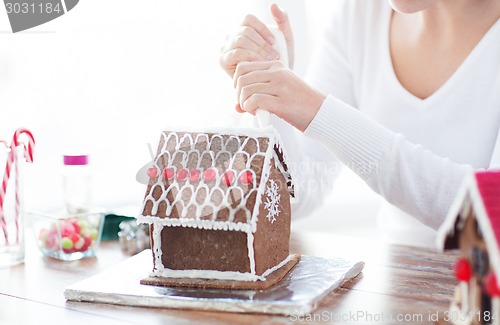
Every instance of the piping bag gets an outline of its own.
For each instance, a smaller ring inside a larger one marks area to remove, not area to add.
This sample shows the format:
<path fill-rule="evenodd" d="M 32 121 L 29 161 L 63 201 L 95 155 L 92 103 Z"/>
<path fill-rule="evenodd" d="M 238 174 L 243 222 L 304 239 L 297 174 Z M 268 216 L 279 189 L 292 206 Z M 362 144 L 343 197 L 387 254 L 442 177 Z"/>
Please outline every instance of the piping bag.
<path fill-rule="evenodd" d="M 278 27 L 274 25 L 267 25 L 268 29 L 270 30 L 273 35 L 275 39 L 275 44 L 274 42 L 273 47 L 279 54 L 279 61 L 283 63 L 287 67 L 289 66 L 288 53 L 286 41 L 284 35 Z M 263 128 L 270 125 L 270 117 L 271 113 L 263 109 L 256 109 L 256 115 L 259 127 Z"/>
<path fill-rule="evenodd" d="M 283 63 L 287 68 L 289 64 L 286 40 L 283 33 L 279 29 L 276 25 L 267 25 L 268 28 L 274 36 L 275 40 L 273 47 L 279 54 L 279 61 Z M 151 157 L 151 161 L 146 164 L 137 172 L 136 177 L 137 182 L 147 185 L 149 182 L 149 177 L 147 174 L 148 169 L 153 166 L 154 155 L 153 150 L 150 146 L 149 148 Z M 256 115 L 257 123 L 259 128 L 265 128 L 271 125 L 270 117 L 271 119 L 271 113 L 263 109 L 256 109 Z"/>

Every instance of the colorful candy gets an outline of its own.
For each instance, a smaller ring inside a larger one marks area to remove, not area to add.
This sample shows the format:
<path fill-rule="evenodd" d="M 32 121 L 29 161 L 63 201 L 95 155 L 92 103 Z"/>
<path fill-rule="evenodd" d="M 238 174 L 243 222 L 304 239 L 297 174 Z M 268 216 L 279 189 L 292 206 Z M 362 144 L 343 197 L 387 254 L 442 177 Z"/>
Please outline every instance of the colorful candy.
<path fill-rule="evenodd" d="M 174 169 L 172 168 L 164 168 L 163 171 L 163 177 L 166 179 L 171 179 L 174 175 Z"/>
<path fill-rule="evenodd" d="M 158 171 L 157 168 L 153 167 L 152 167 L 147 170 L 147 174 L 150 178 L 154 178 L 158 175 Z"/>
<path fill-rule="evenodd" d="M 207 182 L 209 182 L 215 179 L 216 175 L 216 171 L 213 169 L 212 168 L 205 170 L 203 173 L 203 179 Z"/>
<path fill-rule="evenodd" d="M 188 180 L 191 182 L 196 182 L 202 179 L 206 182 L 210 182 L 214 180 L 217 176 L 217 171 L 213 168 L 209 168 L 203 171 L 195 168 L 190 169 L 184 168 L 179 168 L 176 173 L 173 167 L 165 167 L 162 172 L 164 179 L 171 179 L 175 178 L 176 181 L 184 181 Z M 228 170 L 220 176 L 221 182 L 223 184 L 229 186 L 234 183 L 236 177 L 234 171 Z M 240 174 L 239 179 L 240 183 L 244 185 L 250 184 L 254 181 L 252 172 L 247 170 Z M 157 176 L 157 168 L 149 168 L 148 171 L 148 177 L 153 178 Z"/>
<path fill-rule="evenodd" d="M 251 172 L 249 171 L 245 171 L 247 172 L 242 173 L 240 177 L 240 180 L 242 184 L 246 185 L 252 183 L 253 179 L 253 176 Z"/>
<path fill-rule="evenodd" d="M 182 181 L 186 179 L 188 175 L 188 170 L 186 169 L 180 169 L 179 171 L 178 169 L 176 176 L 179 181 Z"/>
<path fill-rule="evenodd" d="M 56 253 L 60 250 L 67 254 L 78 252 L 84 252 L 93 247 L 94 244 L 98 238 L 99 230 L 88 220 L 84 218 L 76 218 L 72 219 L 64 219 L 57 221 L 51 223 L 49 228 L 42 228 L 38 234 L 38 240 L 41 249 Z"/>
<path fill-rule="evenodd" d="M 231 171 L 227 171 L 223 174 L 222 179 L 222 183 L 228 186 L 232 184 L 234 177 L 234 173 Z"/>
<path fill-rule="evenodd" d="M 189 175 L 189 180 L 192 182 L 194 182 L 198 180 L 200 176 L 200 174 L 199 170 L 195 169 L 191 169 Z"/>

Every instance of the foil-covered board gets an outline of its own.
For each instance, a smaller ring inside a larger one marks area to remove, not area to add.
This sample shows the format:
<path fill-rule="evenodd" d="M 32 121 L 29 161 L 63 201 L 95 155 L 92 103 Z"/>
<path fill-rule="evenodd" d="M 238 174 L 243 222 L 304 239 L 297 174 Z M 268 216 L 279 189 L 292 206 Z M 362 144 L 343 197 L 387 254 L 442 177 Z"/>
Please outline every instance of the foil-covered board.
<path fill-rule="evenodd" d="M 342 259 L 327 259 L 319 257 L 304 255 L 294 268 L 278 283 L 270 288 L 263 290 L 238 290 L 204 289 L 173 287 L 158 287 L 140 284 L 140 280 L 149 275 L 152 263 L 151 250 L 146 250 L 92 277 L 78 282 L 66 288 L 64 292 L 65 298 L 70 301 L 75 301 L 145 307 L 188 309 L 247 313 L 259 313 L 289 315 L 304 315 L 314 310 L 321 299 L 347 281 L 357 276 L 363 270 L 364 262 L 355 262 Z"/>

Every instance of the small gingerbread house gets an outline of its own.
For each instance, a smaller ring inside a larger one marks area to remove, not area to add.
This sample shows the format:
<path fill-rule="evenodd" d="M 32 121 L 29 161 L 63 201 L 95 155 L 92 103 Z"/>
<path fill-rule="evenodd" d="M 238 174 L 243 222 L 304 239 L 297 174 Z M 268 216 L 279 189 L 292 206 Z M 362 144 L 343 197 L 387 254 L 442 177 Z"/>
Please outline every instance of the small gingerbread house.
<path fill-rule="evenodd" d="M 260 129 L 219 130 L 206 132 L 184 132 L 166 131 L 162 133 L 156 156 L 147 172 L 149 180 L 141 214 L 137 222 L 149 224 L 154 263 L 152 275 L 161 278 L 198 278 L 243 281 L 264 281 L 265 277 L 289 261 L 290 211 L 290 201 L 294 194 L 294 188 L 277 131 L 272 127 Z"/>
<path fill-rule="evenodd" d="M 438 233 L 437 242 L 439 249 L 460 249 L 460 255 L 455 266 L 455 273 L 459 284 L 456 289 L 455 296 L 450 308 L 455 316 L 455 323 L 466 324 L 498 324 L 499 319 L 500 305 L 499 301 L 500 293 L 497 282 L 500 275 L 500 171 L 480 171 L 467 177 L 448 215 Z"/>

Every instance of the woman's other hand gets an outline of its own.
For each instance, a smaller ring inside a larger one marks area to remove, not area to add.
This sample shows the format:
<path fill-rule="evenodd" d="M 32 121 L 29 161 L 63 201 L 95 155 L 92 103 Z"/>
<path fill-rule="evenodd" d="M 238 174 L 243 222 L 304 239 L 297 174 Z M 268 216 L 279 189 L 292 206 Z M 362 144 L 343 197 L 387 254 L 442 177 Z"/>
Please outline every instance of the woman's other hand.
<path fill-rule="evenodd" d="M 220 64 L 225 71 L 233 78 L 237 65 L 241 62 L 271 61 L 279 59 L 279 54 L 273 47 L 275 40 L 273 35 L 263 22 L 253 15 L 247 15 L 243 21 L 239 29 L 234 34 L 230 35 L 226 38 L 226 42 L 221 49 Z M 271 4 L 270 10 L 274 20 L 284 35 L 287 43 L 290 68 L 292 67 L 294 59 L 293 42 L 293 35 L 287 13 L 279 8 L 276 4 Z"/>

